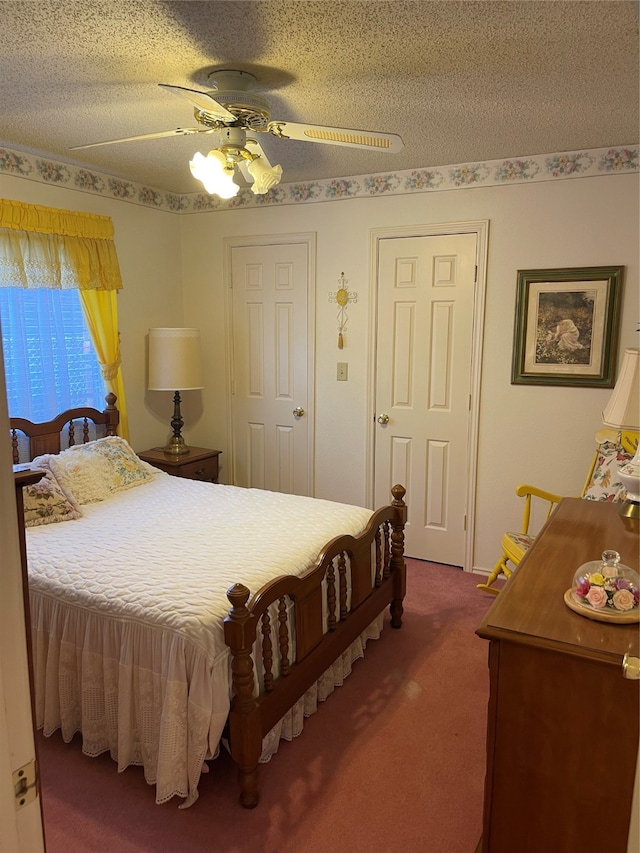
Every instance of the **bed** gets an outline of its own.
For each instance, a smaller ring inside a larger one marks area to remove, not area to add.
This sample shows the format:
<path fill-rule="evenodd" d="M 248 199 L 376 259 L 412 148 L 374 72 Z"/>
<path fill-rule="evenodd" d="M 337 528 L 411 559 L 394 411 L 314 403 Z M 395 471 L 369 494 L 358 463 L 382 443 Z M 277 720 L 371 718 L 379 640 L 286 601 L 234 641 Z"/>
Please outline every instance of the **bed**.
<path fill-rule="evenodd" d="M 344 679 L 370 639 L 379 638 L 387 606 L 392 628 L 401 628 L 405 587 L 404 547 L 405 488 L 395 485 L 391 504 L 375 511 L 339 503 L 171 477 L 139 459 L 125 440 L 117 437 L 118 413 L 115 396 L 109 394 L 104 412 L 89 408 L 70 410 L 44 425 L 13 417 L 10 423 L 14 465 L 29 464 L 44 472 L 41 482 L 24 490 L 36 721 L 46 736 L 59 729 L 67 742 L 80 731 L 84 753 L 95 756 L 108 750 L 121 771 L 130 764 L 143 765 L 146 781 L 155 786 L 158 804 L 179 795 L 183 808 L 196 802 L 200 775 L 221 748 L 227 748 L 237 767 L 241 805 L 251 809 L 259 801 L 259 767 L 276 751 L 281 738 L 291 739 L 301 732 L 305 719 Z"/>

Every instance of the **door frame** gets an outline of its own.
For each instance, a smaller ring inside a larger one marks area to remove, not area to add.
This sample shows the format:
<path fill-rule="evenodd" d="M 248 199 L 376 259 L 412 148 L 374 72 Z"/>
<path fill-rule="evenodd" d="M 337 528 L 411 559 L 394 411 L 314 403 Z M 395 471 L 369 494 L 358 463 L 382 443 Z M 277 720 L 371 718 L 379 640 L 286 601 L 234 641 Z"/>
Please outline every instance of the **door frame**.
<path fill-rule="evenodd" d="M 27 633 L 32 628 L 26 624 L 24 600 L 25 594 L 18 528 L 15 486 L 9 442 L 5 441 L 0 449 L 0 535 L 3 543 L 2 590 L 0 597 L 0 849 L 33 853 L 42 853 L 45 849 L 42 806 L 42 786 L 38 781 L 36 799 L 17 809 L 13 774 L 26 764 L 33 764 L 39 774 L 35 736 L 36 722 L 33 716 L 33 697 L 31 693 Z M 3 353 L 0 345 L 0 427 L 3 435 L 8 435 L 10 426 L 8 417 Z"/>
<path fill-rule="evenodd" d="M 472 572 L 475 540 L 475 514 L 482 354 L 484 327 L 489 220 L 387 227 L 370 231 L 370 296 L 368 382 L 367 401 L 370 414 L 369 427 L 366 437 L 366 458 L 368 462 L 366 474 L 366 493 L 372 507 L 374 499 L 375 473 L 375 412 L 378 304 L 379 246 L 381 240 L 391 238 L 441 236 L 465 234 L 475 234 L 477 239 L 476 250 L 476 272 L 474 288 L 469 410 L 466 496 L 465 509 L 466 521 L 463 571 Z"/>
<path fill-rule="evenodd" d="M 225 237 L 223 243 L 223 276 L 225 296 L 225 338 L 227 421 L 227 444 L 230 454 L 230 463 L 231 482 L 235 485 L 236 477 L 235 448 L 236 440 L 233 427 L 234 380 L 233 335 L 233 303 L 232 254 L 234 248 L 257 248 L 264 246 L 303 244 L 307 246 L 307 376 L 307 410 L 306 415 L 308 448 L 307 471 L 310 497 L 315 495 L 315 321 L 316 285 L 316 256 L 317 234 L 313 232 L 278 234 L 237 237 Z"/>

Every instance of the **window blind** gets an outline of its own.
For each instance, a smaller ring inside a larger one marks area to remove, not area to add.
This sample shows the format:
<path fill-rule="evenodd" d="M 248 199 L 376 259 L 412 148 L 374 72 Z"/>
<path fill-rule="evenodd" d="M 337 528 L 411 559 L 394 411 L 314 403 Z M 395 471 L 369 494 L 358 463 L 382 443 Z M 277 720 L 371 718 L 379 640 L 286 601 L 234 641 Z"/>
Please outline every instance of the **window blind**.
<path fill-rule="evenodd" d="M 41 288 L 30 290 L 13 288 L 0 288 L 0 312 L 9 415 L 23 417 L 33 421 L 49 420 L 66 409 L 77 406 L 90 406 L 101 410 L 104 406 L 105 386 L 92 342 L 85 323 L 77 290 L 56 290 Z"/>

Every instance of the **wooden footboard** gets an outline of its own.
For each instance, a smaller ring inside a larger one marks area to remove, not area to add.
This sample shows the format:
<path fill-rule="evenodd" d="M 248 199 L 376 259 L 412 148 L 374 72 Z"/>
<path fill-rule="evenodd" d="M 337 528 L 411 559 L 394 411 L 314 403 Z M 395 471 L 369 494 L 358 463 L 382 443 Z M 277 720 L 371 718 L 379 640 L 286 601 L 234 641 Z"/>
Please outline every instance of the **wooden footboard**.
<path fill-rule="evenodd" d="M 249 600 L 251 594 L 245 585 L 236 584 L 226 593 L 232 607 L 225 621 L 225 640 L 231 651 L 233 694 L 229 722 L 230 750 L 238 769 L 241 804 L 247 808 L 255 807 L 259 799 L 259 763 L 263 738 L 297 701 L 360 635 L 389 604 L 392 628 L 401 628 L 405 590 L 404 527 L 406 519 L 405 489 L 397 484 L 392 490 L 393 502 L 374 513 L 364 532 L 357 537 L 347 535 L 334 538 L 325 548 L 314 565 L 302 577 L 282 576 L 265 585 Z M 252 654 L 256 643 L 263 672 L 263 688 L 258 691 Z"/>

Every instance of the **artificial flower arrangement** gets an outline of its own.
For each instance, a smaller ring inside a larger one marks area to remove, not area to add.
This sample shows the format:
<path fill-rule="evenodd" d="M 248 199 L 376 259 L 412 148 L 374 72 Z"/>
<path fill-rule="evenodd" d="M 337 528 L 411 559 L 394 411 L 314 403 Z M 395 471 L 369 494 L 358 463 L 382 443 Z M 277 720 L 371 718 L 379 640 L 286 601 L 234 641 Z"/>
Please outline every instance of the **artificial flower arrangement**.
<path fill-rule="evenodd" d="M 581 566 L 575 576 L 572 591 L 575 598 L 580 604 L 598 611 L 607 611 L 615 613 L 627 613 L 640 609 L 640 578 L 634 570 L 620 563 L 620 555 L 614 551 L 605 551 L 602 556 L 602 561 L 592 561 Z"/>
<path fill-rule="evenodd" d="M 600 572 L 588 573 L 581 578 L 574 592 L 577 597 L 584 603 L 598 609 L 609 607 L 622 612 L 629 611 L 640 604 L 640 590 L 631 581 L 624 577 L 605 577 Z"/>

